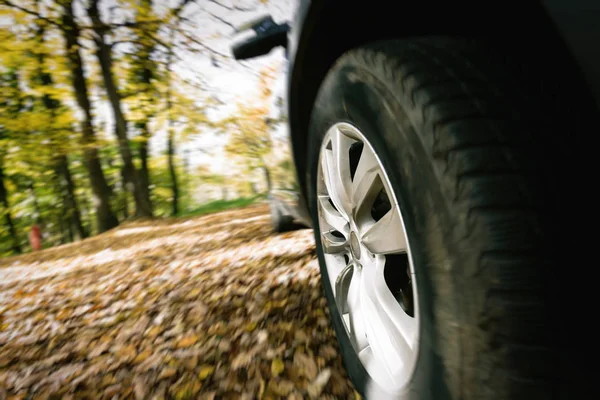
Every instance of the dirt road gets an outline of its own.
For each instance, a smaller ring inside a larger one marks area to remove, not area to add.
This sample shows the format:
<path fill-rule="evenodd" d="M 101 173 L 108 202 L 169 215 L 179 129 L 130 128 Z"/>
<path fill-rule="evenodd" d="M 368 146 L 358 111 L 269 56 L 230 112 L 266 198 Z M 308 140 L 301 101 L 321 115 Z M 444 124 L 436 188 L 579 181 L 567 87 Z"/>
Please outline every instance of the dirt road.
<path fill-rule="evenodd" d="M 261 205 L 191 219 L 133 223 L 86 241 L 23 256 L 0 260 L 0 398 L 125 398 L 148 399 L 175 398 L 267 399 L 272 398 L 356 398 L 355 393 L 344 372 L 322 293 L 311 230 L 303 230 L 277 235 L 271 234 L 267 207 Z"/>

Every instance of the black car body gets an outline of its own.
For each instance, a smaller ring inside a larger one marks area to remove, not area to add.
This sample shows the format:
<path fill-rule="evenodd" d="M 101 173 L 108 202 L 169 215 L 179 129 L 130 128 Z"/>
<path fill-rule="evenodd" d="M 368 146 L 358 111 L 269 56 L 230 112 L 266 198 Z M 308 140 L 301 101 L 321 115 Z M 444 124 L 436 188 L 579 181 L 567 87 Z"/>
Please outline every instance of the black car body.
<path fill-rule="evenodd" d="M 598 109 L 600 102 L 600 58 L 598 51 L 600 40 L 600 3 L 593 0 L 563 0 L 531 1 L 515 3 L 463 2 L 395 2 L 376 0 L 368 2 L 343 2 L 339 0 L 300 0 L 288 35 L 287 52 L 289 63 L 287 82 L 287 103 L 289 119 L 290 138 L 302 197 L 306 197 L 306 172 L 307 132 L 311 109 L 320 84 L 328 71 L 338 57 L 348 50 L 373 41 L 418 35 L 455 35 L 501 37 L 501 41 L 516 54 L 527 54 L 529 47 L 541 47 L 553 63 L 562 64 L 553 68 L 571 72 L 569 79 L 577 88 L 589 106 Z M 310 221 L 305 201 L 300 198 L 297 213 L 304 221 Z M 401 19 L 403 15 L 410 15 L 410 20 Z"/>

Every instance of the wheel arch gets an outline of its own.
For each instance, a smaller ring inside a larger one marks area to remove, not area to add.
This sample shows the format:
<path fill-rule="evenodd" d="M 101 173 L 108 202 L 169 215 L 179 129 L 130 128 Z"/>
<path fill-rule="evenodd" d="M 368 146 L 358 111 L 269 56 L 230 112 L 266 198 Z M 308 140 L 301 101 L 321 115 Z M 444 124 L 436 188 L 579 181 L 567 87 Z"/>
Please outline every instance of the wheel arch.
<path fill-rule="evenodd" d="M 436 3 L 403 1 L 402 8 L 395 2 L 380 0 L 371 0 L 366 8 L 363 2 L 343 2 L 339 0 L 327 1 L 313 1 L 305 15 L 292 64 L 288 90 L 290 132 L 300 188 L 306 194 L 307 133 L 313 104 L 320 85 L 328 70 L 342 54 L 349 50 L 374 41 L 416 36 L 435 35 L 485 37 L 494 41 L 500 51 L 524 64 L 532 62 L 540 53 L 532 54 L 531 49 L 539 50 L 552 64 L 553 78 L 549 74 L 548 79 L 554 79 L 558 70 L 562 77 L 572 77 L 564 81 L 565 90 L 575 91 L 584 104 L 585 108 L 596 114 L 595 101 L 575 60 L 549 16 L 540 2 L 522 2 L 518 7 L 502 4 L 459 2 Z"/>

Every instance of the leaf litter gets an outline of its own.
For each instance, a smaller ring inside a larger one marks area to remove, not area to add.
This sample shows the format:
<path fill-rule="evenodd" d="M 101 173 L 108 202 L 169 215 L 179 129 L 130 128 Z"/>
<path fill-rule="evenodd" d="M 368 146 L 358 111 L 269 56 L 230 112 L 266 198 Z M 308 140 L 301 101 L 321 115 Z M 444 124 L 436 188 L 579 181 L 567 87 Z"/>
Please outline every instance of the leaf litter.
<path fill-rule="evenodd" d="M 300 230 L 276 235 L 271 232 L 268 210 L 264 204 L 195 218 L 130 222 L 117 229 L 84 241 L 27 255 L 0 260 L 0 399 L 86 398 L 91 399 L 271 399 L 358 398 L 344 370 L 322 291 L 311 230 Z"/>

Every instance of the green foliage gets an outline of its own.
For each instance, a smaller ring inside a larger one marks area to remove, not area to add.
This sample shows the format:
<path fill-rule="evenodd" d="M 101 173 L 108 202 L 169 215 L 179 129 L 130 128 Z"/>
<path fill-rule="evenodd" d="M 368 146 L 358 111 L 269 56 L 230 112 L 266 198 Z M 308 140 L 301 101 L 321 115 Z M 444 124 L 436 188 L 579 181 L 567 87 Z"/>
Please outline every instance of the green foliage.
<path fill-rule="evenodd" d="M 204 204 L 197 208 L 187 211 L 183 212 L 178 215 L 181 217 L 186 217 L 203 215 L 231 209 L 245 207 L 249 205 L 253 204 L 265 199 L 265 195 L 262 194 L 251 197 L 244 197 L 236 199 L 230 200 L 218 200 L 214 201 Z"/>
<path fill-rule="evenodd" d="M 116 0 L 107 9 L 105 0 L 99 0 L 100 15 L 90 19 L 92 0 L 0 0 L 0 178 L 5 189 L 0 192 L 0 256 L 11 254 L 19 245 L 23 251 L 29 251 L 28 234 L 35 223 L 42 228 L 44 247 L 74 241 L 81 232 L 94 234 L 101 230 L 101 212 L 97 204 L 108 204 L 108 212 L 122 220 L 132 217 L 138 197 L 133 196 L 130 186 L 136 186 L 124 178 L 124 165 L 135 167 L 136 172 L 147 171 L 149 192 L 155 216 L 171 216 L 174 180 L 169 169 L 169 156 L 174 164 L 179 188 L 179 208 L 183 214 L 195 208 L 193 193 L 203 185 L 228 186 L 224 176 L 186 171 L 177 155 L 181 142 L 201 134 L 204 127 L 222 127 L 230 134 L 229 153 L 234 154 L 247 171 L 263 167 L 274 168 L 276 180 L 289 167 L 278 160 L 270 160 L 274 145 L 269 135 L 268 108 L 265 101 L 270 95 L 271 71 L 263 72 L 259 101 L 250 107 L 242 103 L 235 117 L 216 125 L 207 118 L 204 108 L 211 105 L 207 95 L 187 76 L 178 73 L 173 63 L 180 61 L 183 54 L 208 50 L 193 34 L 198 29 L 182 9 L 196 2 L 160 2 L 156 0 Z M 127 136 L 118 145 L 112 128 L 102 116 L 107 99 L 106 69 L 100 69 L 96 52 L 101 38 L 109 46 L 108 55 L 116 89 L 120 108 L 123 110 Z M 149 147 L 154 135 L 159 134 L 166 139 L 168 131 L 173 140 L 171 154 L 159 155 Z M 255 197 L 200 207 L 205 210 L 244 204 Z M 246 179 L 238 193 L 253 194 Z M 122 151 L 128 147 L 133 157 L 132 164 Z"/>

